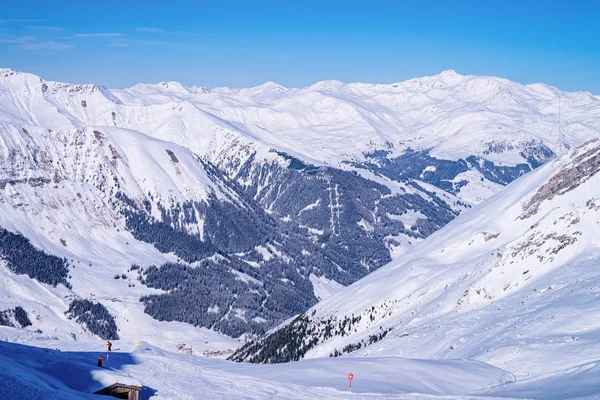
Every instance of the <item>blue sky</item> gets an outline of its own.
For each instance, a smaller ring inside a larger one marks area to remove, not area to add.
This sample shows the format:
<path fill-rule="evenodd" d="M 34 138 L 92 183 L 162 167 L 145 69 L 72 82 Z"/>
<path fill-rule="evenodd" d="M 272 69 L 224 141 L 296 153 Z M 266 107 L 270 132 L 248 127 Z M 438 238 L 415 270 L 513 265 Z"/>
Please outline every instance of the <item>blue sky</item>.
<path fill-rule="evenodd" d="M 544 82 L 572 91 L 583 90 L 600 95 L 600 1 L 507 0 L 501 1 L 351 1 L 287 1 L 111 1 L 32 1 L 5 1 L 0 10 L 0 66 L 35 73 L 46 79 L 78 83 L 96 83 L 115 88 L 130 86 L 138 82 L 179 81 L 187 85 L 245 87 L 271 81 L 290 87 L 306 86 L 320 80 L 336 79 L 346 82 L 390 83 L 451 69 L 463 74 L 494 75 L 525 83 Z"/>

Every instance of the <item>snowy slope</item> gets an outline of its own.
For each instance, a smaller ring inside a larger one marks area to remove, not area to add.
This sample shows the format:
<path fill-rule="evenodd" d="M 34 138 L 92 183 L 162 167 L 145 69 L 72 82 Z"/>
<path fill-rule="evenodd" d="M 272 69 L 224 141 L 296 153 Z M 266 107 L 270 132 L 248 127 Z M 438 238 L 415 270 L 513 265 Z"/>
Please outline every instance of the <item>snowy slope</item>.
<path fill-rule="evenodd" d="M 95 366 L 101 343 L 47 341 L 41 345 L 47 349 L 0 342 L 0 360 L 3 366 L 0 375 L 4 383 L 0 389 L 0 398 L 19 398 L 25 389 L 34 396 L 56 399 L 97 398 L 90 393 L 117 382 L 145 387 L 140 398 L 167 399 L 194 399 L 203 398 L 220 399 L 243 398 L 248 399 L 281 398 L 293 399 L 318 398 L 338 399 L 345 398 L 430 399 L 440 398 L 463 399 L 476 398 L 468 394 L 515 380 L 509 373 L 482 363 L 462 360 L 446 361 L 428 361 L 385 358 L 374 360 L 313 360 L 276 367 L 233 364 L 220 360 L 195 355 L 190 363 L 188 355 L 142 343 L 139 347 L 132 342 L 115 342 L 121 351 L 111 352 L 108 361 L 104 354 L 104 369 Z M 352 370 L 356 377 L 353 382 L 353 393 L 348 392 L 346 375 Z M 54 351 L 57 346 L 61 351 Z"/>
<path fill-rule="evenodd" d="M 146 265 L 177 261 L 176 255 L 161 253 L 152 245 L 135 239 L 127 229 L 121 206 L 114 197 L 119 192 L 140 203 L 146 199 L 146 193 L 153 193 L 152 202 L 166 204 L 190 200 L 206 201 L 211 197 L 232 201 L 236 194 L 209 176 L 187 149 L 153 139 L 132 131 L 114 128 L 82 129 L 74 131 L 52 131 L 29 126 L 18 128 L 10 124 L 0 123 L 0 159 L 2 167 L 0 180 L 0 226 L 12 232 L 23 234 L 35 247 L 68 260 L 70 290 L 61 285 L 54 287 L 31 279 L 25 275 L 15 275 L 0 260 L 0 311 L 23 306 L 36 328 L 53 337 L 68 338 L 72 332 L 85 336 L 93 336 L 90 332 L 64 315 L 72 299 L 86 298 L 103 303 L 116 318 L 120 336 L 159 341 L 168 336 L 177 341 L 192 338 L 210 338 L 216 348 L 234 347 L 236 342 L 208 330 L 181 323 L 158 322 L 144 312 L 144 306 L 139 300 L 140 296 L 162 292 L 142 286 L 136 279 L 136 273 L 128 271 L 132 264 Z M 127 279 L 115 280 L 113 276 L 127 274 Z M 174 163 L 168 151 L 178 159 Z M 202 225 L 196 224 L 195 231 L 201 230 Z"/>
<path fill-rule="evenodd" d="M 235 358 L 258 361 L 273 361 L 305 355 L 309 358 L 349 353 L 350 357 L 398 356 L 431 359 L 469 358 L 486 362 L 515 374 L 524 387 L 541 394 L 539 383 L 551 376 L 562 379 L 592 367 L 600 355 L 598 336 L 598 300 L 600 278 L 597 272 L 600 254 L 600 201 L 597 194 L 600 182 L 600 141 L 594 140 L 522 178 L 474 209 L 467 211 L 408 253 L 356 283 L 325 299 L 298 319 L 255 346 L 247 346 Z M 278 354 L 273 339 L 287 337 L 287 342 L 297 344 L 292 351 L 281 349 Z M 572 396 L 574 388 L 565 388 L 557 398 Z M 295 342 L 297 332 L 303 332 L 301 342 Z"/>

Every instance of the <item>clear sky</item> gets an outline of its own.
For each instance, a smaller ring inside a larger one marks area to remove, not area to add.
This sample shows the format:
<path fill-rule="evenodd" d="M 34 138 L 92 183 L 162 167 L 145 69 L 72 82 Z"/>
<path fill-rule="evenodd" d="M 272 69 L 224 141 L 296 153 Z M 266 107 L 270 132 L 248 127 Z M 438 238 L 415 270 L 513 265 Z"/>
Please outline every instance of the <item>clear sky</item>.
<path fill-rule="evenodd" d="M 175 79 L 186 85 L 248 87 L 271 81 L 290 87 L 306 86 L 320 80 L 333 79 L 350 82 L 390 83 L 453 69 L 462 74 L 494 75 L 525 83 L 545 82 L 570 91 L 584 90 L 600 95 L 600 1 L 566 0 L 390 1 L 215 0 L 178 1 L 48 0 L 42 1 L 12 0 L 0 5 L 0 66 L 35 73 L 46 79 L 78 83 L 96 83 L 117 89 L 141 82 L 153 83 Z"/>

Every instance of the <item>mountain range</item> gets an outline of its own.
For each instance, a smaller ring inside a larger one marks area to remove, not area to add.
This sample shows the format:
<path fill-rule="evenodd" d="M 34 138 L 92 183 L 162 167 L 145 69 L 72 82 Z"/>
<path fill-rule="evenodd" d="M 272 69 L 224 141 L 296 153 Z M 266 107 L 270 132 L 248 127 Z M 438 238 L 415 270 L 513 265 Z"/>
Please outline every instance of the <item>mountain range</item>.
<path fill-rule="evenodd" d="M 96 326 L 115 326 L 108 335 L 139 335 L 135 326 L 181 327 L 178 322 L 207 329 L 191 331 L 214 337 L 214 331 L 233 337 L 261 334 L 293 316 L 301 313 L 335 293 L 368 275 L 367 283 L 379 268 L 396 259 L 403 265 L 417 253 L 409 250 L 430 248 L 460 220 L 481 210 L 477 205 L 522 176 L 585 143 L 600 133 L 600 98 L 586 93 L 567 93 L 543 84 L 524 85 L 493 77 L 462 76 L 452 71 L 389 85 L 349 84 L 329 80 L 296 90 L 271 83 L 248 89 L 186 87 L 173 81 L 113 91 L 98 85 L 75 85 L 46 81 L 34 75 L 5 69 L 0 70 L 0 214 L 3 293 L 0 304 L 6 323 L 18 326 L 16 306 L 28 312 L 33 327 L 45 332 L 60 329 L 65 334 L 82 326 L 91 334 L 99 334 Z M 344 353 L 343 347 L 361 342 L 353 340 L 313 347 L 308 354 Z M 482 225 L 471 239 L 493 244 L 497 231 Z M 380 331 L 363 331 L 382 339 L 398 325 L 382 324 Z M 334 306 L 319 306 L 328 313 L 342 319 Z M 371 301 L 365 305 L 383 312 L 383 304 Z M 537 215 L 540 204 L 533 202 L 528 211 Z M 412 274 L 389 281 L 399 285 Z M 247 351 L 238 359 L 248 359 L 257 352 Z M 106 308 L 93 312 L 96 302 Z"/>

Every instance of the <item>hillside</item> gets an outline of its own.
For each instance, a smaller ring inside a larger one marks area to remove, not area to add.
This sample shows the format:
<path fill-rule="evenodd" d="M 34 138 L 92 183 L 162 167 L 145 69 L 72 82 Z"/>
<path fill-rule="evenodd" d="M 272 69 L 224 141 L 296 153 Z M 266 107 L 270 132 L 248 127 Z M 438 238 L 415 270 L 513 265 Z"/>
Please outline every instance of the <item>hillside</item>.
<path fill-rule="evenodd" d="M 513 388 L 504 388 L 499 391 L 509 396 L 529 387 L 533 398 L 549 393 L 534 385 L 550 381 L 565 382 L 578 371 L 593 366 L 600 355 L 600 346 L 597 339 L 598 295 L 600 280 L 597 270 L 600 253 L 599 231 L 600 211 L 597 189 L 600 185 L 600 141 L 593 140 L 523 177 L 477 207 L 464 213 L 408 253 L 354 284 L 327 298 L 287 325 L 257 343 L 250 343 L 236 353 L 231 359 L 255 362 L 279 362 L 293 359 L 337 356 L 350 357 L 376 357 L 380 355 L 429 359 L 472 359 L 485 362 L 513 373 L 521 383 Z M 553 384 L 557 391 L 557 398 L 573 397 L 575 388 Z"/>

